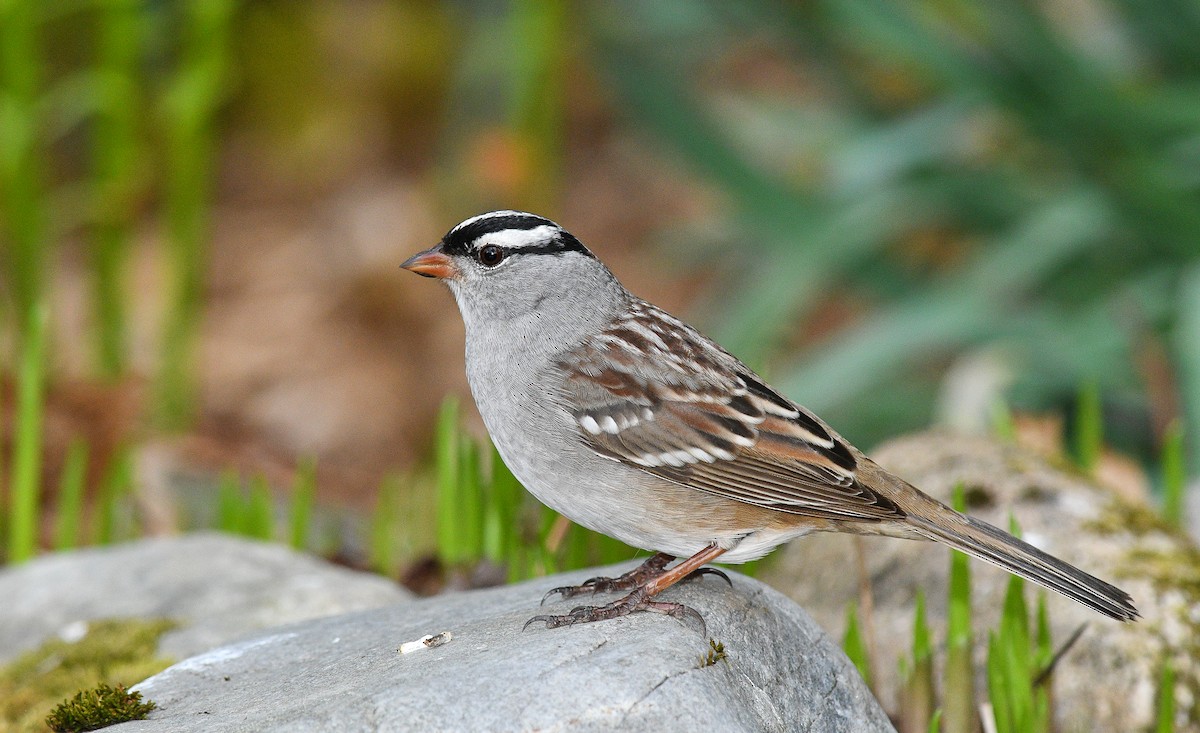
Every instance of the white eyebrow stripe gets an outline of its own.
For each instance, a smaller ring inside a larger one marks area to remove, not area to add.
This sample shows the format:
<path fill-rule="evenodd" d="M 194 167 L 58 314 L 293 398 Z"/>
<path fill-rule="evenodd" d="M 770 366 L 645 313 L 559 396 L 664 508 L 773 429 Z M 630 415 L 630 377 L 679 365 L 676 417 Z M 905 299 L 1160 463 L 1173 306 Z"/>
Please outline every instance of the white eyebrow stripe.
<path fill-rule="evenodd" d="M 507 249 L 518 251 L 523 248 L 545 244 L 551 241 L 561 230 L 558 226 L 542 225 L 531 229 L 511 229 L 484 234 L 474 241 L 475 246 L 494 245 Z"/>

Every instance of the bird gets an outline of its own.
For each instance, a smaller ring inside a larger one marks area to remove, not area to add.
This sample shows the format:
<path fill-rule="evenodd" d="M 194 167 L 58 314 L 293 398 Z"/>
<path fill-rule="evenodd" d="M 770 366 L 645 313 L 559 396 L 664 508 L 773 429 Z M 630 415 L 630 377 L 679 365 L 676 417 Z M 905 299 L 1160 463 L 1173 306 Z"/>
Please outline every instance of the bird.
<path fill-rule="evenodd" d="M 709 562 L 742 563 L 763 557 L 780 545 L 813 532 L 840 532 L 937 541 L 1050 589 L 1113 619 L 1132 621 L 1140 617 L 1129 594 L 987 523 L 954 510 L 879 466 L 817 416 L 779 392 L 732 354 L 688 324 L 629 292 L 584 243 L 550 219 L 522 211 L 498 210 L 471 217 L 451 228 L 436 245 L 407 259 L 401 268 L 448 284 L 465 325 L 465 364 L 470 389 L 486 428 L 506 466 L 538 500 L 577 524 L 653 553 L 642 565 L 621 575 L 554 589 L 543 598 L 628 591 L 610 604 L 580 606 L 565 614 L 536 615 L 526 623 L 560 627 L 652 611 L 684 619 L 700 615 L 682 604 L 659 600 L 658 594 L 679 581 L 714 572 Z"/>

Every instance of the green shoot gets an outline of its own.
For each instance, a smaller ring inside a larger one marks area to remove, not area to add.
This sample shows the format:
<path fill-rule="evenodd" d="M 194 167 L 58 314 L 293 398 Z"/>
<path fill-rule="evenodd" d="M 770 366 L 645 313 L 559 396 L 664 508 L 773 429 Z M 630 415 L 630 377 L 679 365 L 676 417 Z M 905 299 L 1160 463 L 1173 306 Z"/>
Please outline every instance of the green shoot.
<path fill-rule="evenodd" d="M 458 493 L 457 509 L 460 525 L 461 555 L 473 562 L 482 555 L 485 499 L 483 495 L 484 487 L 480 474 L 479 450 L 477 443 L 468 436 L 461 434 L 458 444 L 460 449 L 458 458 L 460 466 L 458 475 L 460 483 Z"/>
<path fill-rule="evenodd" d="M 85 482 L 88 459 L 88 448 L 84 441 L 77 439 L 70 444 L 63 467 L 58 498 L 54 548 L 60 551 L 74 548 L 79 545 L 84 500 L 83 491 Z"/>
<path fill-rule="evenodd" d="M 139 95 L 137 87 L 144 20 L 138 0 L 110 0 L 102 5 L 98 26 L 98 53 L 96 83 L 98 109 L 92 142 L 92 181 L 96 222 L 92 249 L 93 303 L 96 326 L 98 361 L 101 373 L 108 378 L 119 377 L 124 371 L 127 352 L 123 277 L 125 262 L 135 215 L 136 192 L 140 177 L 137 164 L 141 145 L 138 128 Z"/>
<path fill-rule="evenodd" d="M 565 40 L 570 34 L 567 27 L 568 3 L 563 0 L 519 0 L 512 4 L 511 18 L 514 41 L 512 45 L 512 92 L 510 96 L 510 124 L 521 152 L 527 155 L 526 170 L 537 171 L 537 175 L 526 176 L 516 197 L 531 207 L 545 209 L 554 208 L 561 165 L 562 136 L 566 85 Z"/>
<path fill-rule="evenodd" d="M 486 508 L 484 535 L 484 556 L 493 562 L 502 563 L 509 558 L 515 558 L 521 538 L 520 530 L 521 510 L 525 494 L 520 484 L 505 465 L 495 448 L 491 446 L 489 454 L 490 482 L 491 496 Z M 518 564 L 514 562 L 510 566 L 510 573 Z"/>
<path fill-rule="evenodd" d="M 273 503 L 269 484 L 262 475 L 258 475 L 251 482 L 248 500 L 244 507 L 245 511 L 242 533 L 251 538 L 267 541 L 272 540 L 274 523 L 273 516 Z"/>
<path fill-rule="evenodd" d="M 947 621 L 947 655 L 944 673 L 942 716 L 947 731 L 958 733 L 971 733 L 978 730 L 978 719 L 974 698 L 974 666 L 972 654 L 973 644 L 970 573 L 969 558 L 961 552 L 950 550 L 949 591 Z M 963 486 L 959 483 L 953 491 L 952 506 L 959 511 L 964 511 L 966 502 Z"/>
<path fill-rule="evenodd" d="M 1085 383 L 1080 389 L 1074 423 L 1074 450 L 1076 463 L 1084 472 L 1091 472 L 1095 470 L 1103 449 L 1103 422 L 1101 394 L 1099 384 L 1093 380 Z"/>
<path fill-rule="evenodd" d="M 902 661 L 901 668 L 900 716 L 902 729 L 916 731 L 925 729 L 932 717 L 935 706 L 935 691 L 933 685 L 933 668 L 931 635 L 926 616 L 925 598 L 923 590 L 917 590 L 911 657 Z"/>
<path fill-rule="evenodd" d="M 1176 712 L 1175 695 L 1175 671 L 1171 662 L 1168 658 L 1163 664 L 1160 675 L 1156 703 L 1155 733 L 1171 733 L 1176 730 L 1175 723 Z"/>
<path fill-rule="evenodd" d="M 996 733 L 1043 733 L 1049 730 L 1051 719 L 1048 686 L 1035 684 L 1043 668 L 1053 656 L 1043 601 L 1040 609 L 1036 637 L 1030 633 L 1028 609 L 1024 597 L 1024 580 L 1012 575 L 1008 585 L 999 630 L 989 635 L 987 668 L 989 693 Z M 1020 534 L 1014 519 L 1010 520 L 1012 534 Z"/>
<path fill-rule="evenodd" d="M 403 488 L 401 476 L 394 474 L 385 478 L 381 486 L 376 505 L 371 517 L 370 532 L 370 540 L 368 546 L 368 566 L 374 571 L 387 577 L 396 578 L 400 570 L 399 547 L 399 497 Z"/>
<path fill-rule="evenodd" d="M 24 338 L 30 338 L 27 329 L 34 326 L 44 280 L 46 215 L 42 163 L 45 158 L 39 148 L 45 125 L 41 115 L 42 51 L 39 41 L 43 9 L 39 2 L 0 2 L 0 121 L 4 131 L 0 141 L 0 196 L 4 203 L 2 211 L 6 232 L 7 257 L 0 264 L 0 269 L 10 278 L 11 296 Z M 9 543 L 28 545 L 28 538 L 22 537 Z"/>
<path fill-rule="evenodd" d="M 14 438 L 14 454 L 10 486 L 11 500 L 8 558 L 10 562 L 18 563 L 34 557 L 38 541 L 40 481 L 42 442 L 43 397 L 45 373 L 45 335 L 48 317 L 46 306 L 39 304 L 30 311 L 22 353 L 16 405 L 16 432 Z"/>
<path fill-rule="evenodd" d="M 231 469 L 225 471 L 222 475 L 218 485 L 217 498 L 217 527 L 220 531 L 231 534 L 240 534 L 242 530 L 242 490 L 241 481 L 236 472 Z"/>
<path fill-rule="evenodd" d="M 308 459 L 301 463 L 296 474 L 289 513 L 289 529 L 288 540 L 291 547 L 298 550 L 307 549 L 316 490 L 316 465 L 314 460 Z"/>
<path fill-rule="evenodd" d="M 1172 526 L 1177 528 L 1182 526 L 1186 485 L 1187 481 L 1185 432 L 1182 423 L 1178 420 L 1173 420 L 1165 432 L 1161 457 L 1161 467 L 1163 487 L 1163 503 L 1162 514 L 1165 521 Z"/>
<path fill-rule="evenodd" d="M 454 396 L 448 396 L 443 402 L 437 419 L 435 437 L 435 460 L 437 504 L 436 513 L 438 559 L 448 565 L 455 565 L 466 559 L 462 537 L 462 524 L 460 509 L 461 478 L 459 472 L 461 467 L 459 442 L 458 401 Z"/>
<path fill-rule="evenodd" d="M 847 605 L 845 630 L 842 641 L 842 646 L 847 656 L 856 668 L 869 688 L 872 684 L 872 680 L 869 657 L 864 639 L 860 629 L 856 605 L 852 602 Z"/>
<path fill-rule="evenodd" d="M 159 416 L 167 427 L 180 427 L 189 420 L 192 407 L 192 345 L 201 312 L 210 191 L 215 154 L 214 115 L 222 98 L 226 75 L 227 40 L 234 3 L 230 0 L 192 0 L 182 4 L 185 15 L 180 25 L 185 35 L 174 77 L 165 96 L 163 116 L 167 146 L 165 203 L 173 282 L 163 341 L 163 358 L 157 388 Z"/>
<path fill-rule="evenodd" d="M 94 535 L 97 544 L 110 544 L 118 538 L 118 521 L 121 502 L 132 486 L 133 478 L 132 458 L 128 448 L 122 447 L 113 454 L 106 472 L 101 482 L 98 510 Z"/>
<path fill-rule="evenodd" d="M 1035 629 L 1033 662 L 1035 671 L 1041 676 L 1043 670 L 1049 669 L 1054 660 L 1055 651 L 1053 647 L 1045 593 L 1039 590 L 1036 614 L 1036 625 Z"/>

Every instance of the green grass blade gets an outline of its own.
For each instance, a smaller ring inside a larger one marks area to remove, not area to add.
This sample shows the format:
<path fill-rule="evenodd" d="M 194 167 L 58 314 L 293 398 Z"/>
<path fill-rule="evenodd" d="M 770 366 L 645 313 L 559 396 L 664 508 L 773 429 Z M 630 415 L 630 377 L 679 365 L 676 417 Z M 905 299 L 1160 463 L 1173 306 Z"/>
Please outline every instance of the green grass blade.
<path fill-rule="evenodd" d="M 872 681 L 869 656 L 867 652 L 865 641 L 861 631 L 856 605 L 851 603 L 847 605 L 845 630 L 842 641 L 842 647 L 846 654 L 866 683 L 870 688 Z"/>
<path fill-rule="evenodd" d="M 38 539 L 42 444 L 43 399 L 46 359 L 45 349 L 48 314 L 45 306 L 40 304 L 30 311 L 21 356 L 21 363 L 17 392 L 12 474 L 10 485 L 11 500 L 8 556 L 9 562 L 18 563 L 32 558 L 36 551 Z"/>
<path fill-rule="evenodd" d="M 1010 702 L 1012 695 L 1010 689 L 1011 681 L 1006 673 L 1003 659 L 1001 643 L 996 632 L 990 632 L 988 640 L 987 669 L 988 692 L 992 708 L 994 726 L 997 733 L 1015 733 L 1013 725 Z"/>
<path fill-rule="evenodd" d="M 0 223 L 5 229 L 2 267 L 11 289 L 11 296 L 25 339 L 41 297 L 47 248 L 44 240 L 47 217 L 44 204 L 42 136 L 45 124 L 39 111 L 43 70 L 43 55 L 40 41 L 42 7 L 40 3 L 17 0 L 0 1 L 0 131 L 0 192 L 3 198 Z M 23 537 L 16 541 L 25 545 L 28 540 Z"/>
<path fill-rule="evenodd" d="M 307 549 L 316 491 L 316 464 L 314 459 L 307 459 L 301 463 L 296 474 L 289 511 L 289 545 L 298 550 Z"/>
<path fill-rule="evenodd" d="M 969 557 L 963 553 L 952 550 L 950 556 L 949 591 L 947 621 L 947 632 L 948 642 L 951 647 L 972 645 L 971 583 Z M 952 507 L 959 512 L 965 511 L 965 494 L 963 485 L 959 483 L 954 489 L 952 499 Z"/>
<path fill-rule="evenodd" d="M 455 565 L 465 560 L 465 549 L 463 540 L 461 519 L 460 432 L 458 424 L 458 399 L 449 395 L 442 403 L 437 419 L 434 445 L 437 501 L 436 509 L 437 539 L 437 550 L 439 558 L 444 564 Z"/>
<path fill-rule="evenodd" d="M 1030 649 L 1030 637 L 1028 617 L 1028 611 L 1024 596 L 1024 581 L 1016 576 L 1010 576 L 1004 601 L 1001 622 L 1001 632 L 1013 640 L 1013 645 L 1021 648 Z"/>
<path fill-rule="evenodd" d="M 494 447 L 490 445 L 490 497 L 487 508 L 488 516 L 488 524 L 485 528 L 485 555 L 494 562 L 507 565 L 510 571 L 515 564 L 515 549 L 520 541 L 520 528 L 521 512 L 525 497 L 523 489 L 504 463 Z"/>
<path fill-rule="evenodd" d="M 969 559 L 965 554 L 951 549 L 950 555 L 949 590 L 947 618 L 947 653 L 943 682 L 942 722 L 947 733 L 973 733 L 979 729 L 979 719 L 974 698 L 974 674 L 970 568 Z M 959 511 L 965 511 L 965 494 L 962 484 L 958 484 L 953 491 L 952 506 Z"/>
<path fill-rule="evenodd" d="M 1085 383 L 1079 392 L 1074 424 L 1074 448 L 1076 464 L 1085 472 L 1094 472 L 1100 458 L 1103 447 L 1103 423 L 1101 394 L 1099 385 L 1095 380 Z"/>
<path fill-rule="evenodd" d="M 465 435 L 461 435 L 459 441 L 460 448 L 459 459 L 459 515 L 462 549 L 462 560 L 469 563 L 476 563 L 482 556 L 486 505 L 485 486 L 480 474 L 479 457 L 481 449 L 477 443 Z"/>
<path fill-rule="evenodd" d="M 398 576 L 400 568 L 400 561 L 398 549 L 401 532 L 398 507 L 400 494 L 403 488 L 401 475 L 393 474 L 386 477 L 380 487 L 376 505 L 371 515 L 370 538 L 368 545 L 368 561 L 370 569 L 387 577 L 394 578 Z"/>
<path fill-rule="evenodd" d="M 230 0 L 189 0 L 181 5 L 185 15 L 179 25 L 184 31 L 178 63 L 165 96 L 163 114 L 166 141 L 165 204 L 172 280 L 162 345 L 162 359 L 156 387 L 156 407 L 161 421 L 168 427 L 181 427 L 189 421 L 193 407 L 193 342 L 201 315 L 213 164 L 216 158 L 215 113 L 224 93 L 228 61 L 228 36 L 234 3 Z"/>
<path fill-rule="evenodd" d="M 1161 467 L 1163 487 L 1163 501 L 1162 516 L 1167 523 L 1177 528 L 1182 526 L 1187 482 L 1185 433 L 1182 422 L 1176 418 L 1168 427 L 1165 433 L 1161 455 Z"/>
<path fill-rule="evenodd" d="M 1039 672 L 1050 664 L 1054 657 L 1055 652 L 1052 640 L 1045 593 L 1039 590 L 1038 597 L 1034 643 L 1033 667 Z"/>
<path fill-rule="evenodd" d="M 1052 685 L 1048 679 L 1041 684 L 1035 684 L 1043 671 L 1052 664 L 1055 652 L 1053 645 L 1045 593 L 1039 590 L 1036 617 L 1036 627 L 1034 639 L 1033 659 L 1030 670 L 1034 705 L 1034 717 L 1038 730 L 1047 731 L 1053 718 L 1052 709 L 1053 703 L 1052 694 Z"/>
<path fill-rule="evenodd" d="M 58 499 L 54 546 L 56 550 L 62 551 L 80 546 L 84 498 L 84 488 L 88 458 L 88 444 L 79 438 L 71 442 L 63 466 Z"/>
<path fill-rule="evenodd" d="M 93 283 L 93 313 L 97 343 L 97 360 L 102 374 L 110 379 L 120 376 L 125 371 L 126 341 L 124 269 L 136 212 L 137 190 L 142 180 L 137 164 L 140 153 L 138 80 L 141 59 L 142 35 L 149 13 L 143 12 L 139 0 L 110 0 L 100 4 L 98 27 L 98 54 L 95 89 L 98 105 L 92 143 L 92 181 L 96 223 L 91 251 Z"/>
<path fill-rule="evenodd" d="M 99 495 L 99 503 L 94 533 L 96 544 L 110 544 L 117 540 L 121 530 L 119 526 L 122 502 L 132 486 L 133 474 L 132 455 L 127 447 L 122 447 L 113 453 L 108 467 L 102 480 Z"/>
<path fill-rule="evenodd" d="M 916 597 L 913 630 L 913 640 L 910 660 L 905 666 L 908 675 L 903 676 L 900 702 L 902 725 L 903 730 L 919 731 L 927 728 L 932 717 L 935 706 L 935 692 L 933 684 L 933 666 L 931 633 L 927 622 L 924 590 L 918 589 Z"/>
<path fill-rule="evenodd" d="M 517 0 L 511 4 L 511 29 L 514 41 L 510 46 L 512 70 L 509 121 L 522 150 L 528 157 L 524 166 L 537 174 L 526 176 L 521 190 L 516 192 L 517 198 L 532 210 L 549 210 L 556 207 L 560 186 L 566 89 L 566 39 L 570 37 L 567 21 L 569 3 L 565 0 Z"/>
<path fill-rule="evenodd" d="M 222 475 L 218 485 L 217 500 L 217 520 L 216 525 L 219 530 L 231 534 L 241 534 L 243 526 L 243 492 L 240 477 L 231 469 L 225 471 Z"/>
<path fill-rule="evenodd" d="M 1160 674 L 1156 702 L 1156 716 L 1154 729 L 1156 733 L 1171 733 L 1176 730 L 1175 723 L 1176 714 L 1175 695 L 1175 671 L 1170 659 L 1164 661 Z"/>
<path fill-rule="evenodd" d="M 246 511 L 243 533 L 252 538 L 268 541 L 273 539 L 274 533 L 273 500 L 269 484 L 263 476 L 259 474 L 251 483 L 248 501 L 245 507 Z"/>

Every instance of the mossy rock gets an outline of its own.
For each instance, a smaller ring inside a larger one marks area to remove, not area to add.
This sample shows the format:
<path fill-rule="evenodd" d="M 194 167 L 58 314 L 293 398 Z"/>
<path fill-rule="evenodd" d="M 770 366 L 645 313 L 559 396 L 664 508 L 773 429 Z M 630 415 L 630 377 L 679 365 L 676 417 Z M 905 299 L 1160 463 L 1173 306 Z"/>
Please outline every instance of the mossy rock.
<path fill-rule="evenodd" d="M 44 721 L 55 705 L 82 691 L 96 690 L 99 685 L 127 686 L 132 685 L 168 667 L 173 661 L 157 655 L 159 637 L 176 626 L 174 621 L 166 619 L 106 619 L 78 624 L 78 639 L 53 638 L 0 668 L 0 733 L 31 733 L 51 730 Z"/>

